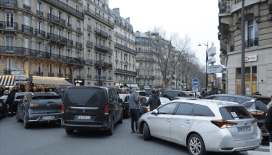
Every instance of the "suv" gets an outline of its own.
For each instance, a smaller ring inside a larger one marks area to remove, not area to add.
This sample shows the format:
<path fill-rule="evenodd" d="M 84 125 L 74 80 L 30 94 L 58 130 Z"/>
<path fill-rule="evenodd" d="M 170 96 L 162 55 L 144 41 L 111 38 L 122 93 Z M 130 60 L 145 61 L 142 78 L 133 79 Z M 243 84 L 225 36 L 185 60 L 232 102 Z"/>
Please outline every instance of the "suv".
<path fill-rule="evenodd" d="M 267 110 L 267 105 L 271 100 L 271 98 L 269 97 L 255 96 L 244 96 L 240 95 L 222 94 L 218 94 L 216 95 L 212 95 L 205 98 L 206 99 L 218 100 L 225 101 L 235 102 L 241 104 L 243 104 L 248 111 L 249 111 L 252 116 L 258 119 L 258 125 L 262 132 L 263 137 L 267 139 L 269 135 L 269 132 L 266 130 L 265 125 L 264 123 L 266 114 L 268 109 Z"/>
<path fill-rule="evenodd" d="M 66 134 L 72 134 L 76 130 L 105 130 L 107 134 L 112 135 L 113 133 L 114 124 L 118 122 L 122 124 L 123 118 L 123 112 L 122 101 L 118 100 L 118 96 L 114 88 L 102 87 L 71 87 L 66 90 L 64 97 L 62 108 L 62 119 L 61 123 L 62 127 L 66 129 Z"/>

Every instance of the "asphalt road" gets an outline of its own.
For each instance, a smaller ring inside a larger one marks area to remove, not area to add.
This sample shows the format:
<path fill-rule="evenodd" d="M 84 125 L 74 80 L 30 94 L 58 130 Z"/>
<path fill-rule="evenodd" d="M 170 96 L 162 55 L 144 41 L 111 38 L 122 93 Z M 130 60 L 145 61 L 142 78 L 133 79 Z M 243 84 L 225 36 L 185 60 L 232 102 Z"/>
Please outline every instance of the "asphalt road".
<path fill-rule="evenodd" d="M 20 154 L 35 155 L 82 155 L 145 155 L 189 155 L 187 148 L 182 146 L 154 138 L 150 141 L 144 141 L 141 134 L 130 133 L 130 119 L 125 119 L 123 124 L 117 124 L 115 127 L 113 136 L 108 136 L 103 133 L 105 132 L 77 132 L 72 135 L 67 135 L 64 129 L 63 129 L 57 124 L 52 123 L 48 124 L 33 124 L 30 129 L 23 129 L 23 122 L 17 122 L 15 117 L 0 118 L 0 155 L 16 155 Z M 268 155 L 268 143 L 264 143 L 262 147 L 256 151 L 237 153 L 239 155 L 249 154 Z M 220 153 L 209 153 L 209 155 L 216 155 Z"/>

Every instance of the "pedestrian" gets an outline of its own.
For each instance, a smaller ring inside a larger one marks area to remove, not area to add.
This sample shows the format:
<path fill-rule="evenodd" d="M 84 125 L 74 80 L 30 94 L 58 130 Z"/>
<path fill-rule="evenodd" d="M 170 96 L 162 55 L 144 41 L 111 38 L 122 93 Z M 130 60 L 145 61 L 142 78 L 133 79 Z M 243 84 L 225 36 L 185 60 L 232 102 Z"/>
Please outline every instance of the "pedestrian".
<path fill-rule="evenodd" d="M 272 97 L 271 95 L 271 100 L 267 106 L 268 111 L 266 115 L 265 122 L 266 129 L 267 129 L 269 133 L 269 137 L 270 151 L 270 155 L 272 155 Z"/>
<path fill-rule="evenodd" d="M 8 95 L 6 102 L 9 106 L 9 110 L 11 113 L 11 117 L 13 117 L 13 109 L 14 103 L 13 105 L 14 101 L 15 91 L 13 88 Z"/>
<path fill-rule="evenodd" d="M 131 129 L 132 129 L 131 133 L 136 133 L 138 129 L 138 125 L 139 113 L 140 107 L 138 95 L 137 96 L 136 90 L 137 89 L 133 88 L 133 92 L 130 94 L 129 99 L 129 105 L 131 117 Z M 136 124 L 136 128 L 134 128 L 135 122 Z M 135 129 L 137 130 L 134 130 Z"/>
<path fill-rule="evenodd" d="M 123 90 L 123 94 L 127 94 L 126 90 Z"/>
<path fill-rule="evenodd" d="M 152 111 L 157 108 L 161 105 L 160 99 L 157 95 L 156 91 L 154 89 L 152 92 L 152 96 L 149 98 L 146 104 L 146 106 L 150 105 L 150 110 Z"/>

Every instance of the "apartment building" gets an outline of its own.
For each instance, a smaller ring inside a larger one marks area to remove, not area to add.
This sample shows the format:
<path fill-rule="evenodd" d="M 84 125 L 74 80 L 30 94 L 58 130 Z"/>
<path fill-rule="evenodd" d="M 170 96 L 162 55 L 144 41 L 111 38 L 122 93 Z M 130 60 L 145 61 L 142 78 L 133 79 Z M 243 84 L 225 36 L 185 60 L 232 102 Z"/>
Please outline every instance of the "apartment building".
<path fill-rule="evenodd" d="M 114 72 L 114 82 L 115 86 L 124 86 L 128 84 L 136 83 L 136 53 L 137 53 L 135 49 L 135 35 L 133 31 L 133 27 L 130 22 L 130 18 L 129 17 L 125 19 L 120 16 L 120 12 L 119 8 L 116 8 L 111 11 L 114 17 L 115 28 L 114 26 L 114 43 L 115 47 L 114 52 L 114 67 L 115 65 Z"/>
<path fill-rule="evenodd" d="M 258 92 L 264 96 L 270 96 L 272 93 L 272 57 L 271 53 L 272 49 L 272 1 L 270 0 L 263 1 L 255 0 L 245 0 L 245 74 L 246 94 L 249 95 Z M 234 1 L 218 0 L 219 14 L 219 28 L 218 39 L 220 40 L 221 52 L 220 56 L 221 60 L 221 63 L 227 67 L 227 72 L 222 81 L 226 81 L 225 85 L 226 87 L 226 92 L 230 94 L 241 94 L 241 61 L 242 39 L 241 33 L 242 27 L 242 18 L 241 14 L 242 10 L 242 0 L 236 0 Z"/>
<path fill-rule="evenodd" d="M 83 29 L 84 15 L 82 11 L 83 9 L 83 3 L 79 0 L 0 0 L 0 19 L 3 19 L 0 22 L 0 52 L 1 56 L 0 67 L 0 86 L 11 86 L 15 85 L 15 80 L 17 76 L 18 72 L 14 73 L 12 70 L 15 68 L 20 68 L 22 76 L 28 78 L 29 74 L 33 75 L 33 79 L 34 89 L 47 89 L 62 85 L 70 85 L 77 80 L 82 78 L 85 62 L 83 52 Z M 22 89 L 28 89 L 26 84 L 21 84 Z"/>
<path fill-rule="evenodd" d="M 111 10 L 109 8 L 107 0 L 84 0 L 84 12 L 85 16 L 84 23 L 84 56 L 86 59 L 86 64 L 84 67 L 84 77 L 86 86 L 113 86 L 113 77 L 114 73 L 113 68 L 113 55 L 114 44 L 113 40 L 114 34 L 113 36 L 114 30 L 114 17 Z M 101 70 L 100 80 L 99 78 L 99 69 Z"/>

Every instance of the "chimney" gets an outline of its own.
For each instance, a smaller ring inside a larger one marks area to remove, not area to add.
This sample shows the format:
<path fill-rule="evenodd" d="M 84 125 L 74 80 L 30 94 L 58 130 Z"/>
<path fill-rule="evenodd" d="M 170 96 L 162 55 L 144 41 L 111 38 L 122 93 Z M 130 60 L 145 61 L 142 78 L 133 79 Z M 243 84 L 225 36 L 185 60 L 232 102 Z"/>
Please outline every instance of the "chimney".
<path fill-rule="evenodd" d="M 130 22 L 130 17 L 127 17 L 126 20 L 129 24 Z"/>
<path fill-rule="evenodd" d="M 113 8 L 113 11 L 117 13 L 119 16 L 120 14 L 120 9 L 118 8 Z"/>

